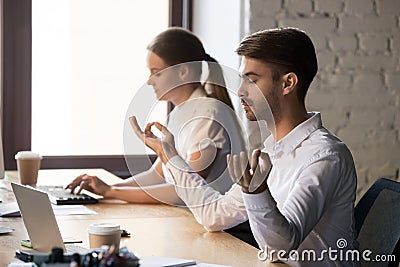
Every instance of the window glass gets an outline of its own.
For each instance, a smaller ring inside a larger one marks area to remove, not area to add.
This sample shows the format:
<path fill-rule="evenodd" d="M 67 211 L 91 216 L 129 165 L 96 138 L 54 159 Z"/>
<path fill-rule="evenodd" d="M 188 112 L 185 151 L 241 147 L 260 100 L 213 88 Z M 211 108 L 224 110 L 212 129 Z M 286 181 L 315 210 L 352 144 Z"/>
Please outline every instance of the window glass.
<path fill-rule="evenodd" d="M 152 38 L 168 26 L 168 1 L 152 0 L 141 1 L 123 0 L 32 0 L 32 150 L 37 151 L 44 155 L 123 155 L 123 132 L 125 116 L 129 105 L 135 94 L 147 80 L 148 74 L 145 61 L 147 45 Z M 167 110 L 167 103 L 161 103 L 153 110 L 152 119 L 165 121 Z M 145 98 L 154 103 L 156 98 L 150 89 Z"/>

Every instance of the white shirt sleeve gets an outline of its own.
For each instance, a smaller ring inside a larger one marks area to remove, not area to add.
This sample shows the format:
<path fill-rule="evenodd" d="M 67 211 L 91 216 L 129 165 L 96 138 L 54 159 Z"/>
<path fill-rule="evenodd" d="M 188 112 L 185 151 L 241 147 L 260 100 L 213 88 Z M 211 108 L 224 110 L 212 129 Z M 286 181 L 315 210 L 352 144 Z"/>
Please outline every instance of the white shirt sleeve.
<path fill-rule="evenodd" d="M 209 231 L 218 231 L 230 228 L 239 224 L 247 220 L 247 215 L 241 193 L 241 187 L 235 184 L 231 188 L 230 190 L 223 195 L 208 185 L 202 177 L 192 170 L 182 158 L 178 156 L 175 156 L 167 162 L 166 167 L 175 181 L 175 188 L 177 193 L 194 215 L 197 221 L 205 227 Z"/>
<path fill-rule="evenodd" d="M 283 208 L 279 210 L 276 202 L 273 198 L 269 189 L 259 194 L 248 194 L 242 193 L 245 205 L 248 212 L 249 220 L 254 237 L 261 248 L 268 247 L 272 249 L 289 251 L 293 249 L 297 249 L 304 239 L 317 224 L 331 201 L 335 190 L 338 186 L 340 175 L 340 170 L 339 159 L 337 155 L 323 156 L 319 155 L 320 157 L 305 166 L 290 192 Z"/>

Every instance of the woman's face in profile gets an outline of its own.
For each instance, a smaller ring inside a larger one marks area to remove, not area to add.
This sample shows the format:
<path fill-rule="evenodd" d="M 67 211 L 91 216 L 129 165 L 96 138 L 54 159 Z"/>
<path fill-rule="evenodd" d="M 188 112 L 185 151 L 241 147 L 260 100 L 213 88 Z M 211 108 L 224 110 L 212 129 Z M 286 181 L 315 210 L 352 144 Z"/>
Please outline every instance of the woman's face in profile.
<path fill-rule="evenodd" d="M 170 101 L 173 96 L 174 89 L 178 84 L 178 79 L 175 72 L 173 67 L 168 66 L 163 60 L 163 59 L 153 52 L 149 51 L 146 58 L 147 64 L 147 68 L 149 69 L 150 75 L 147 84 L 153 87 L 155 93 L 157 97 L 157 99 L 162 100 Z"/>

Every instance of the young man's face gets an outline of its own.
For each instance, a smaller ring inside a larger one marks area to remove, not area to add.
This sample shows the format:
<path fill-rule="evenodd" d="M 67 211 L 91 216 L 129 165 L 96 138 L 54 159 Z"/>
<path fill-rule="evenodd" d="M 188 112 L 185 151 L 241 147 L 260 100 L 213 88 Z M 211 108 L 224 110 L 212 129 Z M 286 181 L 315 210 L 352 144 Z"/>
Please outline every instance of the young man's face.
<path fill-rule="evenodd" d="M 247 119 L 252 121 L 261 120 L 269 120 L 272 111 L 275 122 L 280 118 L 280 81 L 273 81 L 273 69 L 268 65 L 257 59 L 247 57 L 243 57 L 240 70 L 242 79 L 242 82 L 237 95 L 241 98 L 242 106 L 245 111 Z"/>

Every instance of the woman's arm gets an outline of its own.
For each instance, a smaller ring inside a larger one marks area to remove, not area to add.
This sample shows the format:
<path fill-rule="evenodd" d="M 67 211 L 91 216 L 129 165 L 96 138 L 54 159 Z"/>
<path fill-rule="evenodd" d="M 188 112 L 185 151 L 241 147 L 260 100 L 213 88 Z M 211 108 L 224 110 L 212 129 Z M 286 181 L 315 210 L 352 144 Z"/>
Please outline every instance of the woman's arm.
<path fill-rule="evenodd" d="M 118 199 L 133 203 L 165 203 L 174 205 L 178 205 L 183 203 L 177 195 L 173 185 L 166 183 L 163 176 L 161 160 L 157 159 L 156 161 L 150 169 L 124 181 L 113 185 L 108 185 L 99 178 L 95 176 L 91 176 L 85 174 L 78 177 L 66 187 L 73 191 L 77 188 L 76 193 L 79 193 L 84 189 L 107 198 L 111 198 Z"/>
<path fill-rule="evenodd" d="M 162 162 L 158 159 L 157 159 L 149 170 L 143 172 L 133 176 L 133 177 L 126 179 L 122 182 L 113 185 L 114 187 L 125 186 L 133 186 L 137 187 L 142 186 L 140 187 L 165 183 L 165 181 L 162 169 Z"/>
<path fill-rule="evenodd" d="M 164 177 L 162 170 L 162 164 L 161 160 L 157 159 L 152 168 L 147 171 L 134 176 L 126 181 L 111 186 L 104 195 L 106 198 L 115 198 L 134 203 L 164 203 L 174 205 L 180 205 L 184 204 L 177 194 L 174 185 L 166 183 Z M 188 161 L 188 165 L 195 171 L 200 174 L 203 178 L 207 177 L 219 149 L 209 146 L 201 151 L 198 151 L 190 155 Z"/>
<path fill-rule="evenodd" d="M 112 185 L 112 186 L 116 187 L 121 186 L 132 186 L 136 187 L 141 186 L 145 186 L 158 184 L 165 183 L 165 181 L 162 170 L 162 163 L 158 158 L 150 169 L 135 176 L 127 179 L 119 183 Z M 80 193 L 82 189 L 85 189 L 96 194 L 104 196 L 106 192 L 110 189 L 111 185 L 108 184 L 104 182 L 98 177 L 85 174 L 83 174 L 74 179 L 66 188 L 78 194 Z"/>
<path fill-rule="evenodd" d="M 107 198 L 111 198 L 118 199 L 133 203 L 163 203 L 173 205 L 179 205 L 183 204 L 182 200 L 178 196 L 175 190 L 174 185 L 165 183 L 159 184 L 146 186 L 142 187 L 124 186 L 113 186 L 103 195 Z"/>

